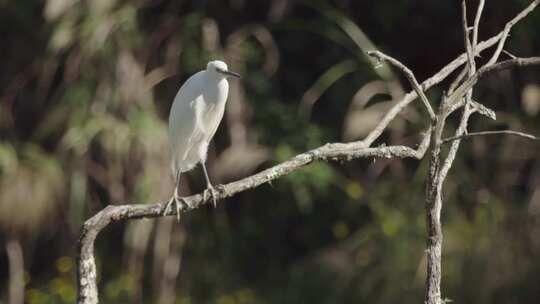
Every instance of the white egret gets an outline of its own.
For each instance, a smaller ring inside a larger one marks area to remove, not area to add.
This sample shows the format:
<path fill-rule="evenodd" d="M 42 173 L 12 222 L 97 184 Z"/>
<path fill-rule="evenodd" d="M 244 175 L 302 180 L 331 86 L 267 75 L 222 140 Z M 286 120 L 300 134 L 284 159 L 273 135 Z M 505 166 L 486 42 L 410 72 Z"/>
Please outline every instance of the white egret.
<path fill-rule="evenodd" d="M 215 191 L 209 178 L 205 164 L 207 156 L 208 146 L 222 119 L 229 90 L 227 76 L 240 77 L 238 73 L 229 71 L 226 63 L 219 61 L 210 61 L 205 70 L 198 72 L 189 78 L 181 87 L 177 93 L 170 111 L 169 120 L 169 138 L 171 150 L 172 161 L 171 165 L 175 182 L 174 192 L 165 209 L 165 214 L 175 203 L 177 212 L 177 216 L 179 220 L 181 203 L 187 203 L 179 194 L 180 178 L 181 173 L 191 170 L 198 162 L 202 166 L 207 185 L 204 195 L 205 199 L 208 191 L 212 197 L 215 208 L 216 204 Z"/>

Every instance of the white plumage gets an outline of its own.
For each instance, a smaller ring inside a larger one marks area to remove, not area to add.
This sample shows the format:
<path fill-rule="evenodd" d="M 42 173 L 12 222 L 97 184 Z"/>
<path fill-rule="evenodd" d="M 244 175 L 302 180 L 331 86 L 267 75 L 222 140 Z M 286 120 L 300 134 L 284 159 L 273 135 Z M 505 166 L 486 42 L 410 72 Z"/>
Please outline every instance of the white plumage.
<path fill-rule="evenodd" d="M 176 203 L 177 215 L 179 217 L 180 202 L 186 202 L 178 195 L 180 177 L 181 173 L 191 170 L 196 164 L 201 163 L 207 184 L 207 189 L 204 194 L 209 191 L 215 205 L 216 204 L 213 187 L 209 179 L 205 165 L 208 146 L 222 119 L 224 112 L 229 88 L 227 76 L 240 77 L 237 73 L 229 71 L 227 65 L 221 61 L 210 61 L 205 70 L 199 72 L 190 77 L 181 87 L 175 97 L 169 116 L 169 137 L 172 161 L 171 165 L 175 181 L 175 190 L 165 210 L 166 213 L 172 205 Z"/>

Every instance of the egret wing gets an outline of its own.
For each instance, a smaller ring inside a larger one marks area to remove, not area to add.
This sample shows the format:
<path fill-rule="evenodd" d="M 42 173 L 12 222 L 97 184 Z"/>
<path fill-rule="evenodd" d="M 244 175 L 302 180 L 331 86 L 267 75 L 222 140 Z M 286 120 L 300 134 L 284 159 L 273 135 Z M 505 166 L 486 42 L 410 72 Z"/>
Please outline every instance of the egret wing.
<path fill-rule="evenodd" d="M 188 79 L 180 89 L 177 94 L 170 112 L 169 119 L 169 139 L 171 147 L 172 161 L 172 168 L 175 173 L 178 169 L 182 172 L 189 170 L 196 164 L 198 160 L 194 158 L 191 152 L 196 144 L 198 138 L 202 138 L 202 134 L 198 127 L 196 105 L 202 97 L 202 88 L 200 79 L 203 73 L 199 72 Z"/>
<path fill-rule="evenodd" d="M 216 95 L 220 95 L 216 101 L 208 105 L 204 112 L 204 118 L 207 123 L 206 130 L 207 141 L 210 142 L 217 130 L 220 124 L 224 114 L 226 102 L 228 95 L 229 86 L 227 80 L 221 82 L 218 89 L 217 89 L 220 93 Z"/>

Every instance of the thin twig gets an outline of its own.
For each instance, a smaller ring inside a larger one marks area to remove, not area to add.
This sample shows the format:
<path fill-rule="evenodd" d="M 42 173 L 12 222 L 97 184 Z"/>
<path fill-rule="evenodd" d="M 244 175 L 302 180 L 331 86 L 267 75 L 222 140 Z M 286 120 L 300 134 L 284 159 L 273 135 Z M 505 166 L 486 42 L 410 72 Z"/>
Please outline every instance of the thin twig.
<path fill-rule="evenodd" d="M 512 135 L 521 137 L 533 140 L 540 140 L 540 137 L 537 137 L 533 135 L 521 132 L 509 130 L 502 130 L 498 131 L 489 131 L 475 132 L 464 134 L 458 136 L 454 136 L 446 138 L 442 140 L 442 144 L 445 144 L 456 140 L 467 139 L 471 137 L 479 136 L 496 135 L 506 134 L 507 135 Z"/>
<path fill-rule="evenodd" d="M 466 77 L 464 76 L 468 75 L 468 69 L 469 69 L 468 65 L 464 67 L 455 79 L 451 84 L 446 94 L 448 95 L 446 96 L 450 96 L 461 83 L 461 81 Z"/>
<path fill-rule="evenodd" d="M 476 45 L 471 43 L 470 39 L 469 30 L 467 19 L 466 1 L 464 0 L 462 2 L 462 24 L 463 28 L 464 44 L 466 49 L 468 60 L 468 73 L 469 79 L 476 71 L 476 64 L 474 56 Z M 464 125 L 462 132 L 466 132 L 466 127 L 467 121 L 470 115 L 470 105 L 472 101 L 472 96 L 473 92 L 472 87 L 467 91 L 465 98 L 465 107 L 463 115 L 461 120 Z M 455 150 L 450 149 L 456 153 L 457 151 L 457 147 L 455 147 Z M 459 142 L 455 142 L 456 145 L 459 145 Z M 452 158 L 450 153 L 448 158 Z"/>
<path fill-rule="evenodd" d="M 489 61 L 484 65 L 488 66 L 494 64 L 498 59 L 504 47 L 504 45 L 506 41 L 509 36 L 509 33 L 511 28 L 512 27 L 507 24 L 503 32 L 502 38 L 500 39 L 496 49 Z"/>
<path fill-rule="evenodd" d="M 425 304 L 441 304 L 442 251 L 443 233 L 441 218 L 441 213 L 443 204 L 442 193 L 444 183 L 447 174 L 452 165 L 459 148 L 459 140 L 453 142 L 449 152 L 441 167 L 441 138 L 445 123 L 448 99 L 444 97 L 440 109 L 440 115 L 436 123 L 430 153 L 429 176 L 426 182 L 426 201 L 425 205 L 426 211 L 427 249 L 427 271 L 425 295 Z M 477 45 L 476 42 L 471 43 L 470 38 L 470 32 L 467 21 L 466 1 L 462 0 L 462 20 L 464 41 L 467 57 L 467 66 L 450 87 L 452 91 L 460 82 L 467 75 L 466 81 L 475 75 L 476 69 L 475 57 Z M 457 136 L 466 132 L 468 119 L 472 112 L 470 105 L 472 102 L 472 85 L 466 92 L 464 109 L 460 123 L 456 132 Z M 478 27 L 478 21 L 481 15 L 482 7 L 479 7 L 473 30 L 473 36 L 477 37 Z M 451 91 L 450 96 L 457 98 L 455 93 Z M 483 6 L 482 2 L 479 6 Z"/>
<path fill-rule="evenodd" d="M 480 0 L 478 6 L 475 19 L 474 21 L 473 32 L 473 36 L 472 43 L 473 47 L 476 47 L 478 40 L 479 25 L 480 21 L 482 15 L 485 2 L 485 0 Z"/>
<path fill-rule="evenodd" d="M 445 117 L 447 117 L 455 111 L 461 107 L 465 105 L 465 100 L 462 98 L 464 93 L 469 88 L 473 86 L 483 77 L 493 72 L 518 66 L 540 65 L 540 57 L 522 58 L 513 57 L 515 58 L 508 60 L 500 62 L 494 65 L 488 66 L 484 66 L 477 71 L 473 76 L 469 78 L 458 87 L 451 96 L 447 97 L 447 101 L 445 107 Z"/>
<path fill-rule="evenodd" d="M 505 50 L 502 51 L 502 52 L 507 55 L 512 59 L 516 59 L 518 57 Z"/>
<path fill-rule="evenodd" d="M 464 0 L 462 2 L 462 24 L 464 40 L 468 62 L 469 69 L 468 70 L 468 75 L 470 76 L 474 74 L 475 70 L 474 49 L 470 40 L 470 32 L 467 21 L 467 16 L 466 1 Z"/>
<path fill-rule="evenodd" d="M 414 90 L 423 102 L 426 109 L 432 121 L 436 119 L 436 115 L 432 108 L 430 103 L 422 88 L 421 88 L 412 71 L 402 63 L 396 59 L 385 54 L 379 51 L 368 51 L 366 54 L 380 61 L 387 61 L 396 67 L 403 72 L 411 84 Z"/>
<path fill-rule="evenodd" d="M 504 61 L 491 65 L 485 65 L 478 70 L 474 75 L 470 77 L 456 89 L 454 93 L 449 97 L 449 101 L 448 103 L 450 106 L 459 99 L 463 97 L 468 90 L 477 83 L 479 79 L 493 72 L 494 72 L 515 67 L 522 67 L 540 64 L 540 57 L 532 57 L 528 58 L 519 58 L 511 59 Z"/>
<path fill-rule="evenodd" d="M 504 47 L 506 41 L 509 36 L 509 33 L 513 26 L 531 12 L 534 8 L 540 4 L 540 0 L 535 0 L 524 10 L 514 18 L 506 24 L 502 34 L 501 38 L 498 43 L 497 47 L 494 53 L 486 65 L 488 66 L 496 63 Z"/>

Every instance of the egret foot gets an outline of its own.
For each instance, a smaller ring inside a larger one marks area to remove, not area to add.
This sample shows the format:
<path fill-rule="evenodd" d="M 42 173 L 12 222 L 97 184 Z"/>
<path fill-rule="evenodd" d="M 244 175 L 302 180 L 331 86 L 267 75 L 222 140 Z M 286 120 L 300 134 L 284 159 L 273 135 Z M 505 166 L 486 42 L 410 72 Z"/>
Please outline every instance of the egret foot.
<path fill-rule="evenodd" d="M 204 190 L 203 195 L 203 201 L 206 201 L 208 198 L 209 195 L 212 199 L 213 204 L 214 208 L 217 206 L 216 198 L 217 194 L 215 189 L 212 185 L 208 185 L 208 188 Z"/>
<path fill-rule="evenodd" d="M 189 208 L 191 207 L 183 197 L 181 197 L 175 193 L 171 198 L 167 204 L 163 213 L 164 215 L 168 213 L 172 208 L 174 204 L 176 208 L 176 214 L 178 223 L 180 220 L 180 215 L 182 206 Z"/>

